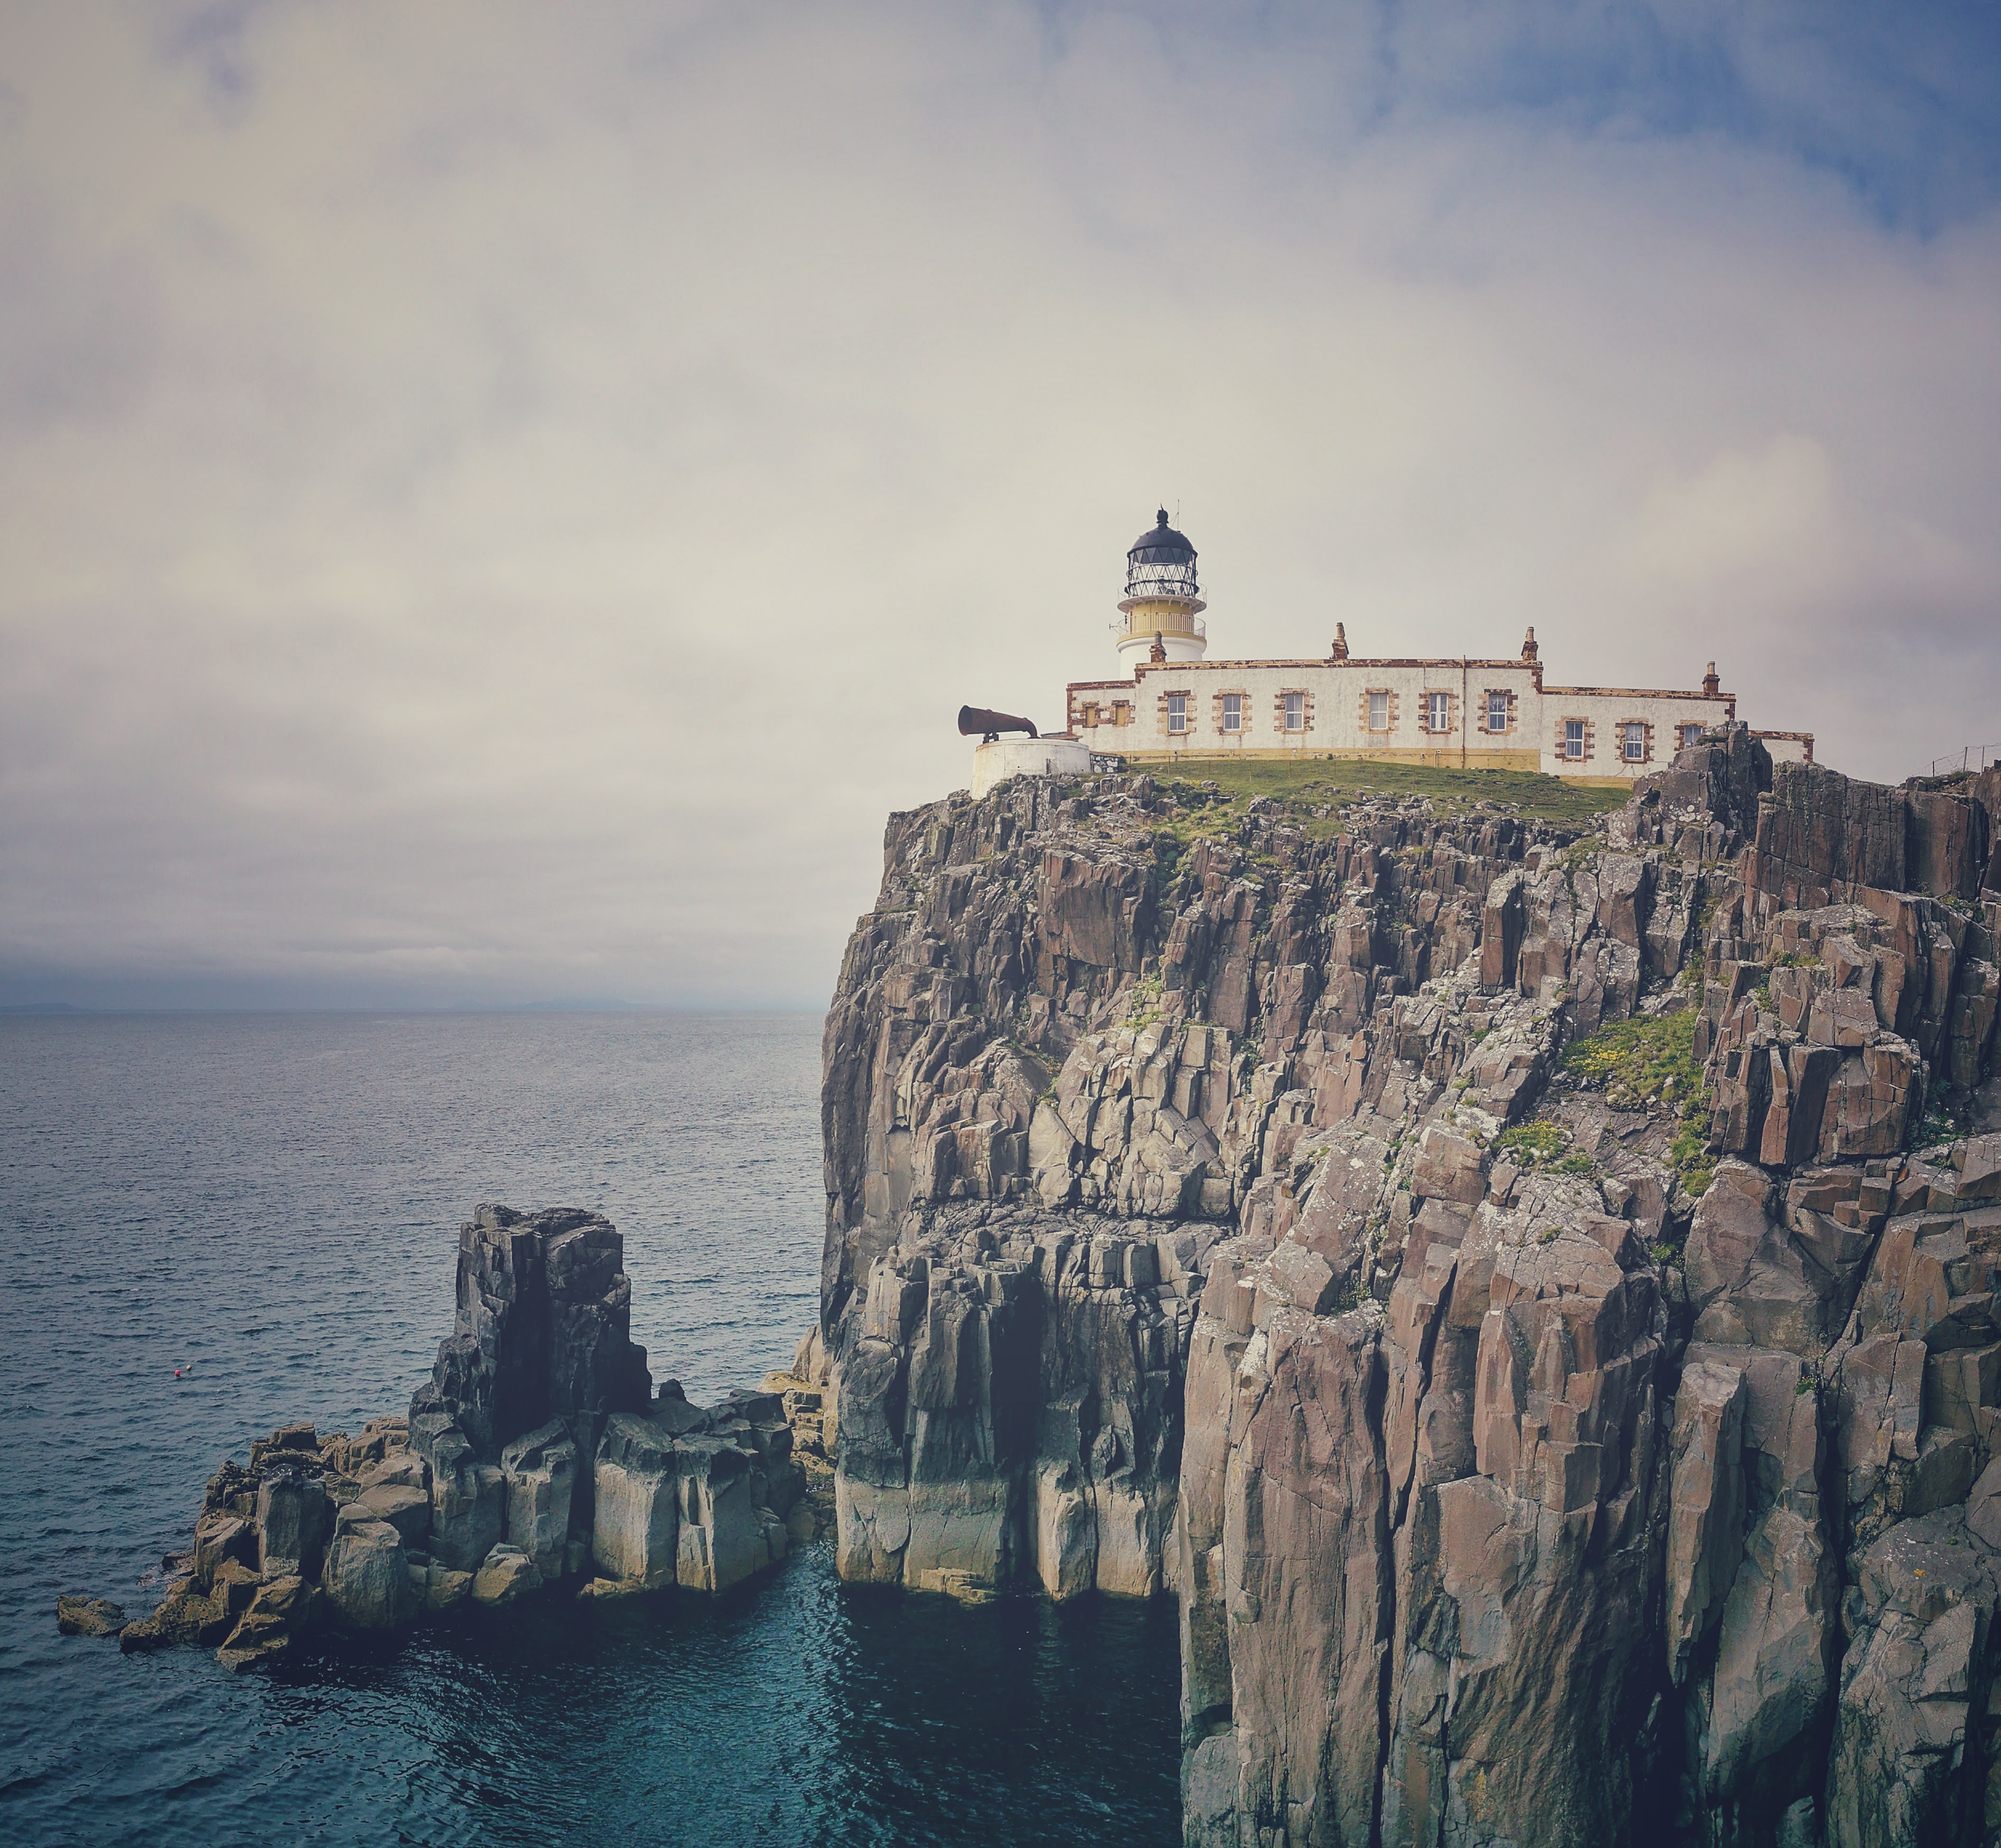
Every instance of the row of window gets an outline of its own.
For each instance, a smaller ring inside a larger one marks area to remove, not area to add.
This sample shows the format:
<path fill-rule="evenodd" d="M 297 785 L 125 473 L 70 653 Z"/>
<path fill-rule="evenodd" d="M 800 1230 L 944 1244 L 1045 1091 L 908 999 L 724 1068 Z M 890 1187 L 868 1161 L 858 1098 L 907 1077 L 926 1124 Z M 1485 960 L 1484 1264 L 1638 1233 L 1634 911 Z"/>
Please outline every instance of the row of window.
<path fill-rule="evenodd" d="M 1619 722 L 1616 734 L 1620 757 L 1628 764 L 1649 761 L 1651 726 L 1644 721 L 1627 720 Z M 1592 727 L 1583 718 L 1568 718 L 1563 722 L 1562 755 L 1568 761 L 1584 761 L 1592 755 Z M 1699 741 L 1705 728 L 1700 722 L 1680 724 L 1676 729 L 1677 750 L 1684 749 Z"/>
<path fill-rule="evenodd" d="M 1439 690 L 1425 694 L 1422 726 L 1428 732 L 1440 734 L 1452 731 L 1451 694 Z M 1307 729 L 1307 695 L 1302 691 L 1289 691 L 1279 695 L 1279 715 L 1282 730 L 1295 733 Z M 1220 694 L 1219 727 L 1224 734 L 1238 734 L 1246 729 L 1248 695 L 1235 692 Z M 1372 691 L 1366 694 L 1366 724 L 1369 732 L 1387 733 L 1393 729 L 1392 695 L 1388 691 Z M 1191 729 L 1192 694 L 1172 691 L 1166 695 L 1167 730 L 1171 734 L 1185 734 Z M 1499 733 L 1510 729 L 1510 695 L 1504 691 L 1488 693 L 1486 731 Z M 1096 722 L 1096 707 L 1086 705 L 1083 721 L 1087 726 Z"/>
<path fill-rule="evenodd" d="M 1620 757 L 1629 764 L 1649 761 L 1651 726 L 1643 721 L 1626 720 L 1615 728 Z M 1561 753 L 1568 761 L 1585 761 L 1593 754 L 1592 727 L 1583 717 L 1564 719 Z M 1300 733 L 1310 727 L 1307 696 L 1303 691 L 1289 691 L 1280 694 L 1276 714 L 1282 731 Z M 1241 734 L 1248 727 L 1248 697 L 1239 691 L 1220 694 L 1218 723 L 1224 735 Z M 1088 702 L 1081 708 L 1081 723 L 1088 729 L 1105 724 L 1122 726 L 1132 722 L 1131 702 L 1115 700 L 1106 708 Z M 1185 691 L 1165 694 L 1165 728 L 1171 735 L 1186 735 L 1192 731 L 1192 695 Z M 1451 729 L 1451 694 L 1445 691 L 1425 694 L 1424 729 L 1440 734 Z M 1391 694 L 1383 690 L 1366 694 L 1367 730 L 1385 734 L 1392 729 Z M 1511 730 L 1509 694 L 1492 690 L 1486 694 L 1486 732 L 1497 734 Z M 1676 749 L 1686 748 L 1699 740 L 1705 727 L 1699 722 L 1676 727 Z"/>

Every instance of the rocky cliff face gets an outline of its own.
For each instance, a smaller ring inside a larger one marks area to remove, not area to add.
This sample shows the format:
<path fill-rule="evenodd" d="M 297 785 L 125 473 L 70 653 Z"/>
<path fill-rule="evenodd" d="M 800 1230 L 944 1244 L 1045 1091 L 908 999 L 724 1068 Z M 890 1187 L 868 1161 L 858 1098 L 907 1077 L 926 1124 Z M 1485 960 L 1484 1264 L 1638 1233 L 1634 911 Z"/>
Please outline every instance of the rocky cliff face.
<path fill-rule="evenodd" d="M 1995 1078 L 2001 778 L 1893 791 L 1770 760 L 1741 729 L 1690 750 L 1592 833 L 1376 800 L 1335 813 L 1124 778 L 1014 784 L 892 820 L 882 896 L 851 941 L 825 1035 L 828 1220 L 819 1373 L 832 1376 L 840 1568 L 847 1577 L 973 1594 L 1037 1579 L 1052 1595 L 1171 1589 L 1181 1608 L 1185 1829 L 1190 1843 L 1891 1843 L 2001 1839 L 2001 1352 L 1991 1274 L 2001 1250 L 2001 1101 Z"/>

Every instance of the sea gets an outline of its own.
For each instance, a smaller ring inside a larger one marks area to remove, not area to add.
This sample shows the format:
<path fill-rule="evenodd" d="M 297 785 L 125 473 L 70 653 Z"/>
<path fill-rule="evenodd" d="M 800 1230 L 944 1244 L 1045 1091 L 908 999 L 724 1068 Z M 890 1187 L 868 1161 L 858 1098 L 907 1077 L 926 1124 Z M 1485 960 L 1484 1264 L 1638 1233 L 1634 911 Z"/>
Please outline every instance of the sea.
<path fill-rule="evenodd" d="M 209 1475 L 276 1425 L 305 1418 L 328 1432 L 405 1406 L 451 1326 L 456 1231 L 477 1202 L 595 1208 L 623 1233 L 635 1341 L 698 1402 L 785 1366 L 815 1314 L 822 1224 L 816 1015 L 597 1014 L 0 1015 L 0 1841 L 9 1843 L 1160 1843 L 1178 1841 L 1176 1649 L 1170 1606 L 1010 1596 L 981 1608 L 839 1584 L 825 1540 L 799 1548 L 776 1574 L 719 1598 L 673 1592 L 597 1606 L 555 1598 L 505 1617 L 472 1610 L 392 1641 L 327 1643 L 239 1677 L 194 1647 L 126 1656 L 111 1642 L 58 1635 L 54 1601 L 66 1591 L 108 1596 L 143 1616 L 161 1595 L 162 1555 L 185 1546 Z"/>

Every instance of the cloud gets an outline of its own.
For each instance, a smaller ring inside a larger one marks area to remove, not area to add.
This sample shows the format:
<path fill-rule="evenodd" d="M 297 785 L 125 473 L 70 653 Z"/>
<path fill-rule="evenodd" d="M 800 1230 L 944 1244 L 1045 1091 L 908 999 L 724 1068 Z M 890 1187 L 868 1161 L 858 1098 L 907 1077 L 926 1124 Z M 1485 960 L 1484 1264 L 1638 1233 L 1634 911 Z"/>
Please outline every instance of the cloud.
<path fill-rule="evenodd" d="M 1992 34 L 1981 19 L 1932 12 L 1891 40 L 1858 8 L 1244 8 L 299 5 L 26 7 L 0 30 L 0 997 L 503 1002 L 566 994 L 694 1002 L 823 999 L 848 925 L 873 894 L 882 816 L 963 782 L 961 701 L 1054 716 L 1065 680 L 1105 673 L 1123 549 L 1164 497 L 1201 546 L 1217 649 L 1251 656 L 1321 647 L 1339 618 L 1359 649 L 1512 650 L 1531 621 L 1559 678 L 1691 685 L 1711 656 L 1757 723 L 1815 729 L 1829 761 L 1892 778 L 1993 729 L 2001 347 Z"/>

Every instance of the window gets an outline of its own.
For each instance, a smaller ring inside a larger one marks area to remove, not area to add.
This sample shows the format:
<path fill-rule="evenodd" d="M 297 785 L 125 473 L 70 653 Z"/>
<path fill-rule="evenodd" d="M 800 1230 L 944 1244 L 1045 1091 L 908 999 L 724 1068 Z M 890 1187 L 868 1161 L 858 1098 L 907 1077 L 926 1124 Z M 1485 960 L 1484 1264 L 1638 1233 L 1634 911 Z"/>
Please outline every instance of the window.
<path fill-rule="evenodd" d="M 1129 701 L 1115 701 L 1112 705 L 1112 724 L 1122 727 L 1131 722 L 1131 708 Z"/>
<path fill-rule="evenodd" d="M 1222 695 L 1221 703 L 1221 729 L 1226 733 L 1236 733 L 1242 731 L 1244 697 L 1241 694 L 1230 693 Z"/>
<path fill-rule="evenodd" d="M 1288 691 L 1283 696 L 1283 726 L 1287 732 L 1305 729 L 1305 694 L 1300 691 Z"/>
<path fill-rule="evenodd" d="M 1622 750 L 1624 760 L 1630 764 L 1643 761 L 1645 755 L 1646 727 L 1642 722 L 1626 722 L 1622 727 Z"/>
<path fill-rule="evenodd" d="M 1087 702 L 1081 708 L 1081 726 L 1086 729 L 1095 729 L 1099 722 L 1099 708 L 1096 704 Z"/>
<path fill-rule="evenodd" d="M 1582 760 L 1585 752 L 1585 722 L 1580 718 L 1565 720 L 1564 730 L 1564 754 L 1568 760 Z"/>
<path fill-rule="evenodd" d="M 1508 694 L 1504 691 L 1489 691 L 1487 695 L 1487 729 L 1491 733 L 1502 733 L 1508 729 Z"/>
<path fill-rule="evenodd" d="M 1700 742 L 1704 727 L 1700 723 L 1687 723 L 1681 726 L 1678 731 L 1678 749 L 1688 749 Z"/>
<path fill-rule="evenodd" d="M 1368 728 L 1372 733 L 1387 731 L 1390 728 L 1389 707 L 1390 696 L 1387 691 L 1371 691 L 1368 696 Z"/>
<path fill-rule="evenodd" d="M 1426 694 L 1426 728 L 1430 733 L 1439 733 L 1447 732 L 1450 725 L 1449 712 L 1450 695 L 1446 691 L 1434 691 Z"/>
<path fill-rule="evenodd" d="M 1168 729 L 1171 734 L 1185 734 L 1188 729 L 1188 694 L 1183 693 L 1170 693 L 1167 697 Z"/>

